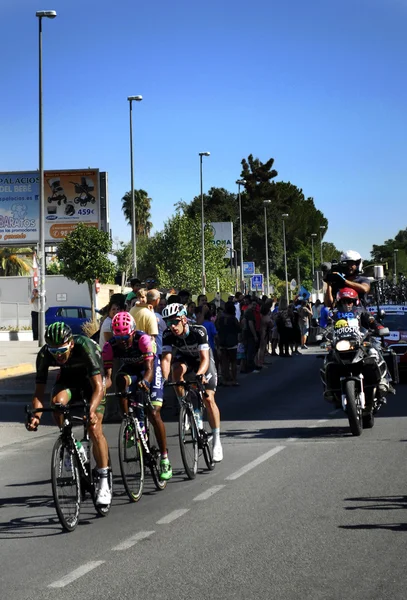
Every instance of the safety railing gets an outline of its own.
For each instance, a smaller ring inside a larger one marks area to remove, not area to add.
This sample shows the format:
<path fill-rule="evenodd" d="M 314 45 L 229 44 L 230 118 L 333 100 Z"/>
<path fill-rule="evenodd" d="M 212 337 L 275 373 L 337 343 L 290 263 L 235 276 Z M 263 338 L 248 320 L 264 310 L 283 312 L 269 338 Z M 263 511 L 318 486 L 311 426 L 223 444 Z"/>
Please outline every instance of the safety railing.
<path fill-rule="evenodd" d="M 0 328 L 8 328 L 12 327 L 18 329 L 29 327 L 31 327 L 31 307 L 29 303 L 7 302 L 0 302 Z"/>

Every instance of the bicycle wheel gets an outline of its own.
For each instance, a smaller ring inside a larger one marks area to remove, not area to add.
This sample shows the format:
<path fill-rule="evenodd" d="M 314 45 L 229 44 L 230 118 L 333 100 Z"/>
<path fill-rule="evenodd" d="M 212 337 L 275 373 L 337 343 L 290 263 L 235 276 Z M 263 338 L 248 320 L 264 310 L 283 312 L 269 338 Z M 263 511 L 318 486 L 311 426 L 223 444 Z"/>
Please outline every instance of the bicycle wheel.
<path fill-rule="evenodd" d="M 96 463 L 93 455 L 92 442 L 90 445 L 90 455 L 88 464 L 88 468 L 90 468 L 90 472 L 89 475 L 91 484 L 92 496 L 93 503 L 96 510 L 99 515 L 104 517 L 109 513 L 111 506 L 111 501 L 109 505 L 100 505 L 96 504 L 96 490 L 99 479 L 99 475 Z M 113 497 L 113 477 L 111 463 L 110 450 L 108 456 L 108 485 Z"/>
<path fill-rule="evenodd" d="M 79 472 L 76 455 L 71 447 L 67 446 L 60 436 L 55 442 L 52 453 L 51 470 L 51 474 L 52 488 L 56 511 L 60 522 L 64 529 L 68 531 L 73 531 L 77 526 L 79 519 L 81 498 Z"/>
<path fill-rule="evenodd" d="M 149 423 L 146 418 L 147 440 L 150 453 L 149 460 L 149 465 L 153 480 L 157 490 L 162 490 L 166 487 L 167 481 L 160 479 L 160 467 L 161 453 L 157 441 L 153 425 Z"/>
<path fill-rule="evenodd" d="M 129 498 L 133 502 L 137 502 L 142 496 L 144 484 L 144 466 L 143 453 L 141 447 L 141 443 L 135 428 L 135 422 L 125 419 L 121 423 L 119 433 L 118 442 L 119 460 L 120 468 L 124 487 Z"/>
<path fill-rule="evenodd" d="M 179 419 L 179 441 L 181 456 L 186 473 L 189 479 L 193 479 L 197 476 L 199 452 L 198 445 L 198 433 L 194 417 L 190 408 L 182 403 L 180 410 Z"/>
<path fill-rule="evenodd" d="M 215 463 L 213 460 L 213 454 L 212 450 L 213 436 L 212 432 L 208 423 L 204 421 L 204 427 L 200 434 L 201 436 L 202 450 L 205 462 L 208 470 L 213 470 L 215 467 Z"/>

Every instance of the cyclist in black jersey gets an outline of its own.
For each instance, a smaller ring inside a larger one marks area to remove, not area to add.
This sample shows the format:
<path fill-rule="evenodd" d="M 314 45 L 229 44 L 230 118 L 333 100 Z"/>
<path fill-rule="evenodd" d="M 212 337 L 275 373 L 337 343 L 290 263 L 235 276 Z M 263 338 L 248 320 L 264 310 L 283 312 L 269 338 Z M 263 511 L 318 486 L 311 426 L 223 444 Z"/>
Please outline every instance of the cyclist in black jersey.
<path fill-rule="evenodd" d="M 49 368 L 59 366 L 60 368 L 56 383 L 51 392 L 51 403 L 65 405 L 72 399 L 79 400 L 82 392 L 89 404 L 89 434 L 93 442 L 94 455 L 99 474 L 99 480 L 95 503 L 108 506 L 111 502 L 111 491 L 108 485 L 108 446 L 102 428 L 102 423 L 105 406 L 105 393 L 103 377 L 103 366 L 100 348 L 95 342 L 85 336 L 73 335 L 69 326 L 62 322 L 57 322 L 48 326 L 45 332 L 45 339 L 46 343 L 39 351 L 36 362 L 36 385 L 32 405 L 34 409 L 43 408 L 45 388 L 48 377 Z M 27 429 L 34 432 L 40 423 L 41 413 L 37 413 L 27 424 Z M 58 415 L 56 419 L 58 426 L 62 426 L 63 415 Z"/>
<path fill-rule="evenodd" d="M 168 328 L 163 334 L 163 340 L 161 366 L 164 380 L 168 379 L 171 369 L 172 377 L 175 381 L 182 381 L 187 374 L 193 372 L 197 377 L 201 377 L 207 393 L 205 403 L 208 413 L 208 420 L 213 432 L 213 461 L 220 462 L 223 458 L 223 451 L 220 439 L 220 414 L 215 399 L 215 394 L 217 383 L 217 373 L 206 330 L 203 326 L 188 323 L 186 307 L 182 304 L 174 303 L 164 308 L 162 314 Z M 177 395 L 181 395 L 183 392 L 182 388 L 177 390 Z"/>

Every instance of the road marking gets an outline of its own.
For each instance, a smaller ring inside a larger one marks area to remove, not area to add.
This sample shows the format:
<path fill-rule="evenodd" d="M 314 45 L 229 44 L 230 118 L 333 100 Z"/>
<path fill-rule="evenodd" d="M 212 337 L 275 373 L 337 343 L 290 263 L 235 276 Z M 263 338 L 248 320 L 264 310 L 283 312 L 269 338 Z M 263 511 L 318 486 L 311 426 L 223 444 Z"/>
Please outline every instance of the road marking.
<path fill-rule="evenodd" d="M 164 517 L 157 521 L 157 524 L 161 525 L 162 524 L 168 524 L 182 516 L 190 510 L 191 509 L 177 509 L 179 510 L 175 510 Z"/>
<path fill-rule="evenodd" d="M 260 456 L 237 471 L 224 479 L 230 481 L 235 480 L 265 461 L 285 448 L 285 446 L 277 446 L 272 449 L 268 452 Z"/>
<path fill-rule="evenodd" d="M 66 586 L 102 564 L 106 562 L 102 560 L 100 561 L 92 561 L 85 564 L 70 573 L 59 580 L 52 583 L 46 587 L 53 588 L 61 588 Z"/>
<path fill-rule="evenodd" d="M 193 501 L 202 501 L 208 499 L 223 488 L 226 486 L 224 485 L 218 485 L 210 488 L 204 492 L 194 498 Z"/>
<path fill-rule="evenodd" d="M 316 422 L 318 423 L 323 423 L 328 421 L 328 419 L 321 419 Z"/>
<path fill-rule="evenodd" d="M 299 439 L 295 437 L 291 437 L 287 439 L 287 442 L 293 442 L 298 440 Z"/>
<path fill-rule="evenodd" d="M 116 546 L 112 548 L 113 551 L 117 551 L 126 550 L 130 548 L 138 542 L 151 536 L 156 531 L 141 531 L 127 539 L 122 542 Z"/>

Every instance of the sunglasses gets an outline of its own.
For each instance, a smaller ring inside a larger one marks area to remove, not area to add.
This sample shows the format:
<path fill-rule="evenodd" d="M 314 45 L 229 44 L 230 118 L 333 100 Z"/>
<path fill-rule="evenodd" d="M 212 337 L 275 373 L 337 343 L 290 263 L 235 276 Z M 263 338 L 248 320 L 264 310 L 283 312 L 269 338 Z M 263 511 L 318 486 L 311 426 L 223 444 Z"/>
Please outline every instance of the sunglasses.
<path fill-rule="evenodd" d="M 130 335 L 125 335 L 119 336 L 115 335 L 114 338 L 116 340 L 120 342 L 121 341 L 128 341 L 130 337 Z"/>
<path fill-rule="evenodd" d="M 174 326 L 178 325 L 181 321 L 181 319 L 176 319 L 178 320 L 167 320 L 167 326 Z"/>
<path fill-rule="evenodd" d="M 48 351 L 53 355 L 63 355 L 67 353 L 69 351 L 70 347 L 71 346 L 66 346 L 64 347 L 48 347 Z"/>

